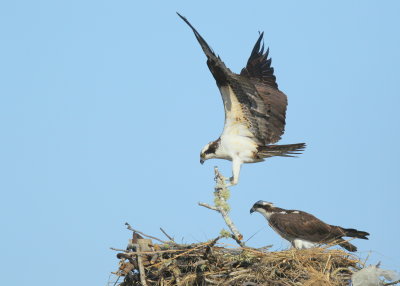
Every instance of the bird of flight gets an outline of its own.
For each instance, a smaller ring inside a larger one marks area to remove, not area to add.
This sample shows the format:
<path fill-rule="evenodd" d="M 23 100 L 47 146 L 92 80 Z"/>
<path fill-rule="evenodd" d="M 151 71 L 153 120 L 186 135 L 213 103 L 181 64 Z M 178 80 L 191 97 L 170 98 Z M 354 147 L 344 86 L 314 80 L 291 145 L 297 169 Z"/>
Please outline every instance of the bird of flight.
<path fill-rule="evenodd" d="M 351 252 L 357 251 L 356 247 L 343 239 L 343 237 L 350 237 L 366 239 L 369 233 L 350 228 L 348 229 L 337 226 L 327 224 L 317 218 L 309 213 L 297 210 L 288 210 L 276 207 L 271 203 L 260 200 L 254 204 L 249 213 L 257 212 L 261 213 L 267 220 L 272 229 L 282 237 L 290 242 L 292 246 L 298 249 L 302 249 L 315 247 L 321 244 L 336 242 L 342 247 Z"/>
<path fill-rule="evenodd" d="M 263 33 L 261 33 L 252 51 L 245 68 L 243 68 L 240 74 L 235 74 L 227 68 L 220 58 L 215 54 L 202 37 L 186 18 L 178 13 L 179 17 L 189 25 L 207 58 L 207 64 L 214 78 L 222 96 L 225 113 L 225 122 L 223 132 L 217 140 L 209 143 L 201 150 L 200 157 L 201 164 L 208 159 L 215 158 L 232 160 L 232 176 L 230 180 L 231 186 L 238 183 L 241 164 L 260 162 L 267 158 L 275 156 L 292 157 L 304 150 L 306 144 L 302 143 L 285 145 L 270 145 L 280 140 L 284 132 L 287 101 L 287 96 L 278 89 L 271 61 L 268 57 L 269 49 L 264 52 L 263 38 Z"/>

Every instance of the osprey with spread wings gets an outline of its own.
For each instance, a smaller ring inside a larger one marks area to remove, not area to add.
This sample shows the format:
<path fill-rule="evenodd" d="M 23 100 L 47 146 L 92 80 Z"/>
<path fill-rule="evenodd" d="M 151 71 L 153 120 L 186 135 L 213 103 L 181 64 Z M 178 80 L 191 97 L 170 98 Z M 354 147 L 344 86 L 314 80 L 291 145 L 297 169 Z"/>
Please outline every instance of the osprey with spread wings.
<path fill-rule="evenodd" d="M 179 17 L 187 23 L 193 31 L 207 58 L 207 64 L 222 95 L 225 113 L 225 122 L 224 129 L 220 137 L 216 140 L 207 144 L 201 151 L 200 158 L 201 163 L 208 159 L 215 158 L 232 160 L 232 172 L 231 185 L 237 185 L 239 178 L 240 168 L 243 163 L 252 163 L 264 161 L 265 158 L 276 156 L 290 157 L 304 150 L 306 144 L 302 143 L 285 145 L 269 145 L 279 141 L 284 132 L 287 101 L 287 96 L 279 90 L 271 63 L 272 59 L 268 58 L 269 48 L 264 53 L 264 45 L 261 45 L 264 33 L 261 33 L 252 51 L 245 68 L 238 74 L 232 73 L 212 50 L 193 26 L 189 23 L 187 19 L 178 13 Z"/>

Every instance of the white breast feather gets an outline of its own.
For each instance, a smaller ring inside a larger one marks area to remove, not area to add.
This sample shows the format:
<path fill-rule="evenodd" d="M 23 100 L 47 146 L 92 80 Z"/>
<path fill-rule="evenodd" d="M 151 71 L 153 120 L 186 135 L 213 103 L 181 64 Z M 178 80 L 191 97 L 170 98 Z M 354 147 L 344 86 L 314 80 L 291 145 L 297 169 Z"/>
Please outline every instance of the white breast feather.
<path fill-rule="evenodd" d="M 231 87 L 229 86 L 220 88 L 224 103 L 225 113 L 225 123 L 223 132 L 221 136 L 221 147 L 222 151 L 232 158 L 236 156 L 240 157 L 243 162 L 253 162 L 254 160 L 253 156 L 257 149 L 257 145 L 253 139 L 254 135 L 250 132 L 248 123 L 243 113 L 241 105 L 238 101 Z"/>
<path fill-rule="evenodd" d="M 292 243 L 293 246 L 297 249 L 307 249 L 312 248 L 317 246 L 318 244 L 308 241 L 300 239 L 294 239 Z"/>
<path fill-rule="evenodd" d="M 270 218 L 272 214 L 272 212 L 268 212 L 261 208 L 258 208 L 257 211 L 261 214 L 269 221 Z"/>
<path fill-rule="evenodd" d="M 242 136 L 249 137 L 253 137 L 253 134 L 249 131 L 248 124 L 243 113 L 241 104 L 238 101 L 231 87 L 229 86 L 225 86 L 220 88 L 221 93 L 223 98 L 225 111 L 225 124 L 223 134 L 237 135 Z"/>

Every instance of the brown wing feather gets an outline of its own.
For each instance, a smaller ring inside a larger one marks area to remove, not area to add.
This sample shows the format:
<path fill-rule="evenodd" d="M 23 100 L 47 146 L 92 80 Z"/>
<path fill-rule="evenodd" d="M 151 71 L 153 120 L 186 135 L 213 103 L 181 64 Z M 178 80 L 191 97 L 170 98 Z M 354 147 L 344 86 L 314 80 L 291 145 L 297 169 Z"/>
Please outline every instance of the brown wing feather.
<path fill-rule="evenodd" d="M 217 56 L 204 39 L 199 33 L 185 17 L 177 13 L 178 15 L 192 30 L 201 47 L 207 58 L 207 64 L 209 68 L 215 79 L 219 85 L 226 85 L 227 74 L 231 73 L 229 69 L 225 65 L 222 61 L 219 56 Z"/>
<path fill-rule="evenodd" d="M 264 102 L 265 110 L 269 115 L 268 121 L 266 122 L 260 121 L 259 124 L 262 128 L 262 132 L 266 135 L 264 139 L 265 140 L 264 144 L 271 144 L 275 143 L 281 139 L 281 137 L 284 133 L 286 121 L 285 122 L 286 115 L 287 101 L 287 97 L 284 93 L 279 90 L 264 84 L 255 79 L 251 79 L 258 93 Z"/>
<path fill-rule="evenodd" d="M 303 212 L 299 211 L 299 213 L 290 213 L 282 214 L 278 213 L 271 215 L 269 221 L 270 225 L 278 231 L 289 236 L 289 237 L 298 238 L 313 242 L 320 243 L 328 242 L 341 237 L 343 234 L 335 227 L 326 224 L 317 218 L 310 214 Z"/>
<path fill-rule="evenodd" d="M 265 84 L 273 87 L 277 89 L 278 87 L 274 73 L 274 69 L 271 65 L 272 59 L 268 58 L 269 52 L 269 47 L 264 54 L 264 44 L 261 45 L 264 33 L 262 32 L 259 37 L 252 51 L 247 63 L 246 67 L 242 69 L 240 75 L 246 76 L 250 78 L 257 78 Z"/>
<path fill-rule="evenodd" d="M 247 63 L 246 67 L 242 69 L 240 75 L 231 74 L 229 78 L 228 82 L 238 99 L 247 109 L 246 116 L 251 123 L 250 130 L 259 141 L 260 145 L 273 144 L 280 140 L 284 132 L 287 103 L 287 96 L 279 90 L 277 85 L 273 67 L 271 65 L 271 59 L 268 58 L 269 50 L 264 53 L 264 47 L 261 43 L 263 38 L 263 33 L 261 33 L 252 51 Z"/>
<path fill-rule="evenodd" d="M 272 144 L 279 141 L 284 132 L 285 124 L 285 118 L 287 102 L 287 98 L 285 94 L 274 88 L 266 85 L 259 80 L 249 78 L 231 73 L 227 79 L 227 83 L 232 89 L 239 102 L 242 104 L 246 118 L 250 123 L 250 130 L 258 140 L 260 145 Z"/>

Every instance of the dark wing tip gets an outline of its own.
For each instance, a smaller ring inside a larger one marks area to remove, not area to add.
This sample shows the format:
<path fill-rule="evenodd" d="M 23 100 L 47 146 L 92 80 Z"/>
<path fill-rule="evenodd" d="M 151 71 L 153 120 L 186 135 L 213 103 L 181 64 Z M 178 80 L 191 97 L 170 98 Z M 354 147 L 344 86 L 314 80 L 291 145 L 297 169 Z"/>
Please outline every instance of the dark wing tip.
<path fill-rule="evenodd" d="M 195 35 L 195 36 L 208 59 L 211 59 L 215 61 L 218 61 L 218 59 L 213 51 L 199 33 L 186 18 L 177 12 L 176 12 L 179 17 L 190 27 Z"/>
<path fill-rule="evenodd" d="M 211 72 L 216 80 L 219 84 L 223 85 L 224 82 L 226 82 L 226 72 L 229 71 L 226 67 L 222 61 L 219 56 L 218 57 L 199 33 L 184 16 L 180 15 L 177 11 L 177 14 L 192 30 L 195 36 L 207 58 L 207 64 Z"/>
<path fill-rule="evenodd" d="M 274 74 L 274 70 L 271 64 L 271 58 L 268 58 L 269 52 L 269 47 L 264 53 L 264 42 L 261 46 L 261 42 L 263 41 L 264 32 L 261 32 L 258 39 L 255 44 L 252 51 L 245 68 L 243 68 L 240 74 L 252 78 L 256 78 L 273 87 L 278 88 L 278 86 L 276 82 L 276 78 Z"/>
<path fill-rule="evenodd" d="M 176 12 L 179 17 L 192 29 L 196 36 L 196 38 L 198 34 L 199 35 L 197 31 L 191 24 L 187 19 L 187 18 L 181 15 L 180 13 Z"/>
<path fill-rule="evenodd" d="M 187 19 L 185 19 L 187 18 L 183 16 L 178 12 L 176 12 L 178 16 L 190 26 L 191 26 Z"/>

